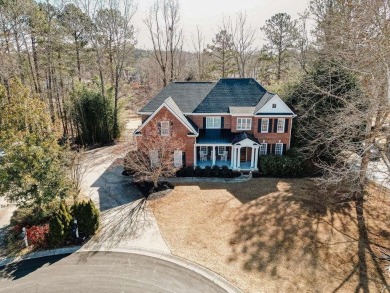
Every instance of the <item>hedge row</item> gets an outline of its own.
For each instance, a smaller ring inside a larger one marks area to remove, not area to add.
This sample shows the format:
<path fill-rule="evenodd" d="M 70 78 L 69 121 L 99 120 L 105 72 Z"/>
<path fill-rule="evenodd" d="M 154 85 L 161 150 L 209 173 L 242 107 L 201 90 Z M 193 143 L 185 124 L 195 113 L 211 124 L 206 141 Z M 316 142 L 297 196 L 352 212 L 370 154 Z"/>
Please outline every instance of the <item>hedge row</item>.
<path fill-rule="evenodd" d="M 228 166 L 221 166 L 223 167 L 216 166 L 212 166 L 214 167 L 207 166 L 203 169 L 198 166 L 194 168 L 190 166 L 177 170 L 176 175 L 178 177 L 211 177 L 228 178 L 232 178 L 240 176 L 240 173 L 233 172 Z"/>

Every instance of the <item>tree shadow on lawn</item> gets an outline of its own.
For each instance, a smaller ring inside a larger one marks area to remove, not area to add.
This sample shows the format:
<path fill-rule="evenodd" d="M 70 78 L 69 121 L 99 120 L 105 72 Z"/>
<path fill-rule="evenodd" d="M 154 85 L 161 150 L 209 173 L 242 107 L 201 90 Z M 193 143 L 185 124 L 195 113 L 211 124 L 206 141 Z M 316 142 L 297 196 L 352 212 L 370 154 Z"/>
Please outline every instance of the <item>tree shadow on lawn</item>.
<path fill-rule="evenodd" d="M 45 266 L 48 266 L 53 264 L 70 255 L 71 254 L 63 254 L 61 255 L 56 255 L 36 258 L 34 259 L 28 259 L 8 264 L 0 268 L 0 279 L 5 279 L 16 280 L 24 277 L 28 275 Z"/>
<path fill-rule="evenodd" d="M 242 189 L 228 188 L 233 195 L 239 198 L 243 204 L 236 214 L 237 228 L 230 242 L 233 250 L 229 262 L 243 262 L 243 268 L 248 271 L 254 270 L 265 273 L 280 281 L 280 290 L 302 290 L 309 288 L 314 291 L 323 292 L 334 292 L 354 288 L 355 292 L 368 292 L 373 288 L 390 291 L 389 286 L 382 268 L 374 251 L 380 248 L 390 248 L 383 246 L 384 240 L 379 234 L 384 234 L 377 228 L 382 227 L 390 228 L 386 223 L 386 219 L 383 215 L 378 218 L 378 205 L 368 208 L 364 207 L 365 203 L 347 202 L 336 196 L 331 196 L 320 191 L 315 185 L 309 186 L 297 186 L 297 180 L 287 180 L 281 179 L 276 183 L 277 191 L 266 194 L 261 193 L 258 197 L 251 199 Z"/>

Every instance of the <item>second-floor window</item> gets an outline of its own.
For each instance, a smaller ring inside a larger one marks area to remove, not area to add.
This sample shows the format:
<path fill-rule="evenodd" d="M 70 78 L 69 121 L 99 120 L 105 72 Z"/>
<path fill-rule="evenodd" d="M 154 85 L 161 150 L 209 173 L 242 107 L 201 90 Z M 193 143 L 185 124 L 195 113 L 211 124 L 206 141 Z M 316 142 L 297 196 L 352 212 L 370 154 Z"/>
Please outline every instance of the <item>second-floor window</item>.
<path fill-rule="evenodd" d="M 160 132 L 161 136 L 169 136 L 170 134 L 170 121 L 161 121 L 160 126 Z"/>
<path fill-rule="evenodd" d="M 239 130 L 251 130 L 252 120 L 251 118 L 237 118 L 237 125 L 236 129 Z"/>
<path fill-rule="evenodd" d="M 284 133 L 285 127 L 285 119 L 283 118 L 278 118 L 277 127 L 277 133 Z"/>
<path fill-rule="evenodd" d="M 206 117 L 206 128 L 209 129 L 220 129 L 221 127 L 221 118 L 220 116 L 217 116 L 213 117 Z"/>
<path fill-rule="evenodd" d="M 269 119 L 267 118 L 263 118 L 261 121 L 261 133 L 268 133 L 269 123 Z"/>

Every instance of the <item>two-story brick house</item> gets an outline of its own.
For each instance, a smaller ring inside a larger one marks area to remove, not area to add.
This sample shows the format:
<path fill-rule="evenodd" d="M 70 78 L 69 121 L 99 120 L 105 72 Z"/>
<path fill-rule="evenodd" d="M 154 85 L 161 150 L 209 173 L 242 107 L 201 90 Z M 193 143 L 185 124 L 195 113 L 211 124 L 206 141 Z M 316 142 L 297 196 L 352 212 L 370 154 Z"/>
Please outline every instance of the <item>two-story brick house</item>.
<path fill-rule="evenodd" d="M 283 155 L 290 146 L 292 119 L 296 116 L 279 96 L 266 91 L 258 82 L 251 78 L 231 78 L 227 79 L 221 79 L 217 82 L 172 82 L 158 93 L 150 102 L 138 112 L 142 117 L 142 125 L 135 131 L 136 140 L 141 140 L 152 130 L 148 126 L 151 121 L 158 122 L 160 135 L 170 135 L 174 132 L 176 137 L 181 137 L 185 144 L 184 148 L 175 152 L 175 164 L 191 166 L 226 165 L 235 170 L 256 170 L 259 156 L 270 154 Z"/>

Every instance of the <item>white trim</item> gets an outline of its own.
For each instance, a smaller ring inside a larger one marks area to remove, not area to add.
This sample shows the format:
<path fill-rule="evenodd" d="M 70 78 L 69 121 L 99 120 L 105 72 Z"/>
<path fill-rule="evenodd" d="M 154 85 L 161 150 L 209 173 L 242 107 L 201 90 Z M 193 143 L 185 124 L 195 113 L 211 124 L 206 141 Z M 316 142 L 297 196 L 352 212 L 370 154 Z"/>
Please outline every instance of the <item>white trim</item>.
<path fill-rule="evenodd" d="M 293 116 L 295 114 L 285 103 L 277 94 L 275 94 L 257 111 L 256 110 L 255 114 L 263 112 L 264 113 L 268 113 L 272 114 L 273 112 L 286 113 L 291 112 Z M 272 104 L 275 104 L 276 102 L 278 111 L 275 111 L 275 108 L 272 108 Z"/>
<path fill-rule="evenodd" d="M 257 117 L 261 119 L 264 118 L 272 118 L 270 119 L 279 118 L 294 118 L 298 116 L 294 114 L 295 115 L 280 115 L 274 114 L 276 115 L 256 115 L 253 117 Z"/>
<path fill-rule="evenodd" d="M 184 126 L 197 136 L 198 136 L 198 132 L 192 127 L 189 127 L 189 125 L 183 121 L 182 120 L 172 109 L 165 104 L 165 102 L 161 104 L 158 109 L 149 116 L 135 132 L 141 131 L 153 118 L 163 107 L 167 108 Z"/>
<path fill-rule="evenodd" d="M 245 118 L 239 117 L 237 117 L 236 120 L 236 130 L 251 130 L 252 128 L 252 118 L 244 117 Z M 248 124 L 248 120 L 250 121 L 249 124 L 249 128 L 246 128 L 246 127 Z M 241 128 L 237 127 L 239 126 L 239 119 L 241 120 L 240 123 L 241 122 L 240 124 Z M 243 120 L 245 120 L 244 124 L 243 121 Z"/>
<path fill-rule="evenodd" d="M 289 128 L 289 141 L 287 146 L 286 147 L 286 152 L 289 148 L 290 150 L 291 144 L 291 137 L 292 125 L 293 121 L 291 117 L 291 120 L 289 122 L 290 127 Z"/>
<path fill-rule="evenodd" d="M 238 116 L 250 117 L 254 117 L 254 114 L 242 113 L 233 113 L 235 114 L 228 113 L 227 115 L 235 117 Z"/>
<path fill-rule="evenodd" d="M 230 116 L 230 113 L 186 113 L 188 112 L 182 114 L 186 115 L 201 116 Z"/>
<path fill-rule="evenodd" d="M 150 115 L 154 112 L 137 112 L 138 115 Z"/>

